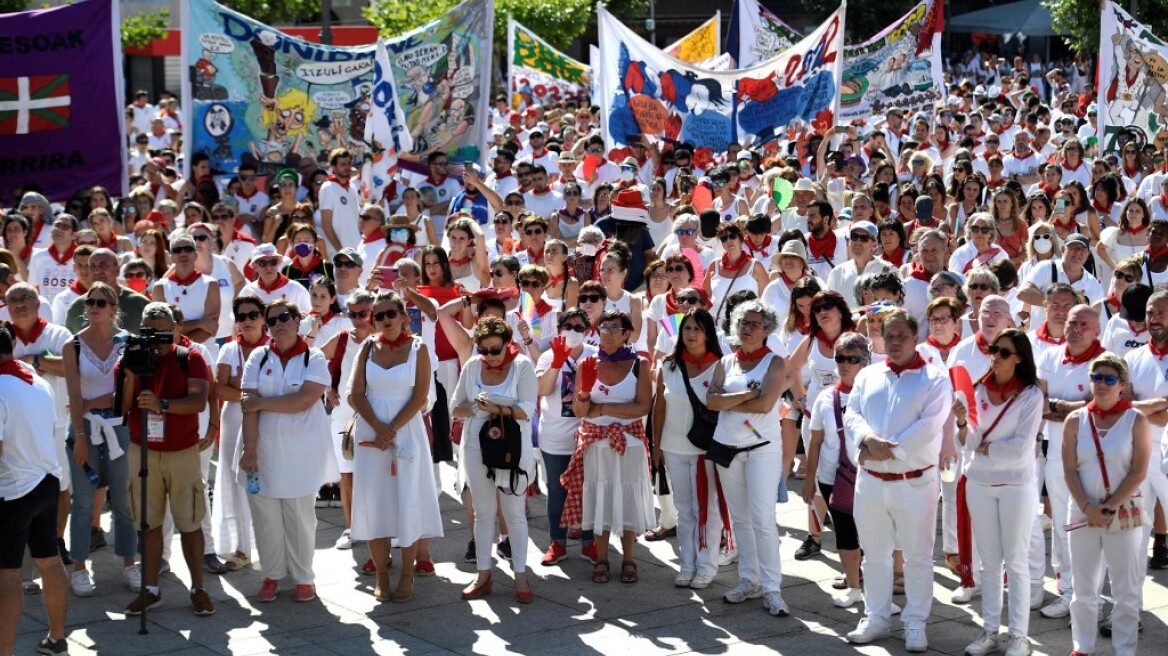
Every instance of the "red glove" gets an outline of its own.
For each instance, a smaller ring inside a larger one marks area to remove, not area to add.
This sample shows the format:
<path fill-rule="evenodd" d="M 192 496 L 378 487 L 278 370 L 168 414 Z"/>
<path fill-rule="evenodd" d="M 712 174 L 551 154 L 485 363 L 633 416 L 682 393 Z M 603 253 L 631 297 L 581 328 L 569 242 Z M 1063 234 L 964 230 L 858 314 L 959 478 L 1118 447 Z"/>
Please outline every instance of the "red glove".
<path fill-rule="evenodd" d="M 577 389 L 577 396 L 582 400 L 586 399 L 590 397 L 590 392 L 597 378 L 597 372 L 598 360 L 592 356 L 582 361 L 579 367 L 579 385 Z"/>
<path fill-rule="evenodd" d="M 552 340 L 551 347 L 553 354 L 552 363 L 552 367 L 557 369 L 561 368 L 565 365 L 569 358 L 571 350 L 566 343 L 566 337 L 559 335 Z"/>

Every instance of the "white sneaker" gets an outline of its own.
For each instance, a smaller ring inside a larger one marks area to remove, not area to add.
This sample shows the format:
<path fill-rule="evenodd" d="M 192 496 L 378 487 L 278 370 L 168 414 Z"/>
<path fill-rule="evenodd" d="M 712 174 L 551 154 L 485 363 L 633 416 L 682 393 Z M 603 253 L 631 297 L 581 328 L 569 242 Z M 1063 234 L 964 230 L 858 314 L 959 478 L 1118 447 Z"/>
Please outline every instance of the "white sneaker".
<path fill-rule="evenodd" d="M 972 588 L 964 587 L 959 587 L 951 597 L 951 603 L 956 604 L 968 604 L 975 598 L 981 596 L 981 589 L 980 585 L 976 585 Z"/>
<path fill-rule="evenodd" d="M 89 578 L 89 571 L 82 569 L 78 570 L 74 570 L 69 576 L 69 586 L 78 597 L 92 597 L 95 589 L 93 583 L 93 579 Z"/>
<path fill-rule="evenodd" d="M 856 588 L 849 588 L 841 594 L 837 596 L 833 599 L 833 605 L 838 608 L 847 608 L 863 601 L 862 589 Z"/>
<path fill-rule="evenodd" d="M 726 603 L 739 604 L 749 599 L 756 599 L 763 596 L 762 588 L 759 585 L 746 580 L 740 580 L 736 587 L 728 591 L 723 595 L 723 599 Z"/>
<path fill-rule="evenodd" d="M 140 592 L 142 584 L 142 575 L 138 564 L 123 567 L 123 574 L 125 582 L 131 592 Z"/>
<path fill-rule="evenodd" d="M 692 589 L 703 589 L 708 588 L 711 583 L 715 580 L 717 574 L 696 574 L 688 586 Z"/>
<path fill-rule="evenodd" d="M 348 550 L 352 548 L 353 543 L 351 537 L 351 529 L 345 529 L 335 543 L 335 548 L 339 550 Z"/>
<path fill-rule="evenodd" d="M 763 597 L 763 605 L 768 611 L 770 615 L 780 617 L 785 617 L 789 615 L 789 609 L 780 592 L 776 591 L 766 593 Z"/>
<path fill-rule="evenodd" d="M 1037 610 L 1042 607 L 1045 596 L 1045 590 L 1041 584 L 1036 586 L 1032 586 L 1030 594 L 1030 610 Z"/>
<path fill-rule="evenodd" d="M 1051 518 L 1045 514 L 1041 514 L 1039 517 L 1043 531 L 1047 532 L 1051 531 L 1053 527 L 1053 523 Z"/>
<path fill-rule="evenodd" d="M 1005 656 L 1028 656 L 1031 652 L 1031 647 L 1027 638 L 1023 636 L 1010 635 L 1008 640 L 1008 644 L 1005 652 Z"/>
<path fill-rule="evenodd" d="M 965 648 L 964 653 L 968 656 L 985 656 L 999 651 L 1003 648 L 1006 636 L 995 633 L 986 632 L 976 640 Z"/>
<path fill-rule="evenodd" d="M 1040 613 L 1042 616 L 1050 619 L 1065 618 L 1070 615 L 1070 608 L 1064 597 L 1060 596 L 1053 602 L 1041 608 Z"/>
<path fill-rule="evenodd" d="M 684 588 L 689 587 L 695 577 L 695 572 L 681 571 L 675 578 L 674 583 L 675 587 Z"/>
<path fill-rule="evenodd" d="M 895 616 L 901 614 L 902 608 L 898 605 L 892 602 L 891 606 L 890 615 Z"/>
<path fill-rule="evenodd" d="M 906 628 L 904 632 L 905 644 L 906 651 L 914 653 L 925 652 L 928 648 L 928 643 L 925 628 Z"/>
<path fill-rule="evenodd" d="M 736 548 L 730 551 L 724 550 L 720 551 L 718 559 L 718 567 L 724 567 L 734 563 L 738 560 L 739 556 L 738 550 Z"/>
<path fill-rule="evenodd" d="M 872 623 L 868 618 L 864 618 L 859 623 L 857 628 L 847 634 L 846 637 L 849 643 L 856 644 L 866 644 L 890 635 L 889 629 Z"/>

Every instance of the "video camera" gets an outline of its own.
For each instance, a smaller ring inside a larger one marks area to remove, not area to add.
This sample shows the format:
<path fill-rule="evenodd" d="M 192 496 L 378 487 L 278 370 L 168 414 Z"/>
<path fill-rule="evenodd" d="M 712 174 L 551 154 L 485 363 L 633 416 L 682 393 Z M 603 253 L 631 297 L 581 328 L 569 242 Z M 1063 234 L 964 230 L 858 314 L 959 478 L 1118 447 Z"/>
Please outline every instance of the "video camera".
<path fill-rule="evenodd" d="M 139 335 L 129 337 L 126 344 L 126 348 L 122 356 L 122 365 L 137 376 L 142 377 L 153 376 L 156 372 L 159 362 L 159 356 L 154 346 L 164 344 L 174 344 L 174 331 L 160 331 L 147 327 L 141 327 Z"/>

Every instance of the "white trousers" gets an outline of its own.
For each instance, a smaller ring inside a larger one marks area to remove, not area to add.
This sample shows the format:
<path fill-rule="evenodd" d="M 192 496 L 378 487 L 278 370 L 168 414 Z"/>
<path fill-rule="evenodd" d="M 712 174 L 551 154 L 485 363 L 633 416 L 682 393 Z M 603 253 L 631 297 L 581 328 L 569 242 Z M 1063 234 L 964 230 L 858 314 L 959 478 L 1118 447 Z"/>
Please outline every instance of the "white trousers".
<path fill-rule="evenodd" d="M 730 514 L 736 543 L 739 551 L 739 578 L 760 585 L 764 592 L 780 592 L 782 575 L 778 533 L 775 514 L 776 494 L 782 474 L 782 441 L 774 441 L 769 444 L 751 451 L 738 454 L 727 468 L 719 470 L 720 478 Z"/>
<path fill-rule="evenodd" d="M 665 464 L 672 486 L 672 496 L 676 506 L 676 521 L 680 571 L 693 572 L 699 575 L 715 575 L 718 570 L 719 544 L 723 525 L 719 509 L 717 489 L 714 478 L 716 465 L 702 457 L 701 464 L 705 469 L 708 484 L 707 497 L 707 520 L 704 527 L 699 526 L 700 510 L 697 483 L 697 474 L 700 456 L 680 455 L 664 452 Z M 700 548 L 699 531 L 704 528 L 706 547 Z"/>
<path fill-rule="evenodd" d="M 289 575 L 297 585 L 314 583 L 313 562 L 317 521 L 315 510 L 316 491 L 303 497 L 295 498 L 276 498 L 259 495 L 249 495 L 248 499 L 254 523 L 256 542 L 263 578 L 279 581 Z"/>
<path fill-rule="evenodd" d="M 1031 585 L 1032 590 L 1044 586 L 1046 570 L 1046 555 L 1045 532 L 1042 523 L 1036 515 L 1040 512 L 1035 507 L 1030 510 L 1035 516 L 1032 524 L 1029 551 L 1029 566 Z M 1035 486 L 1036 498 L 1040 500 L 1045 477 L 1046 458 L 1039 451 L 1036 457 L 1036 481 Z"/>
<path fill-rule="evenodd" d="M 863 555 L 862 568 L 866 614 L 870 623 L 886 628 L 890 626 L 894 574 L 893 551 L 899 547 L 903 552 L 906 601 L 901 618 L 906 629 L 925 628 L 933 600 L 933 555 L 939 482 L 935 466 L 916 479 L 896 481 L 883 481 L 861 470 L 857 476 L 853 511 Z"/>
<path fill-rule="evenodd" d="M 508 536 L 512 551 L 512 568 L 515 573 L 523 573 L 526 568 L 529 532 L 525 509 L 526 499 L 525 488 L 521 488 L 516 495 L 498 493 L 496 483 L 487 477 L 487 468 L 482 464 L 480 451 L 469 451 L 463 464 L 472 494 L 476 521 L 474 528 L 477 567 L 478 571 L 490 571 L 494 564 L 492 550 L 496 540 L 496 516 L 500 506 L 508 528 Z M 507 475 L 503 471 L 499 476 Z"/>
<path fill-rule="evenodd" d="M 957 508 L 957 488 L 959 476 L 950 483 L 940 481 L 940 494 L 942 502 L 941 516 L 942 538 L 942 549 L 945 554 L 958 553 Z M 958 457 L 957 472 L 963 471 L 964 455 L 963 451 L 958 451 Z"/>
<path fill-rule="evenodd" d="M 1069 539 L 1071 566 L 1073 572 L 1073 591 L 1070 603 L 1073 647 L 1075 651 L 1091 655 L 1095 650 L 1103 575 L 1102 561 L 1106 560 L 1114 605 L 1112 613 L 1112 643 L 1116 656 L 1136 656 L 1141 586 L 1141 562 L 1146 562 L 1146 544 L 1142 530 L 1134 529 L 1111 533 L 1102 528 L 1084 527 L 1070 532 Z"/>
<path fill-rule="evenodd" d="M 1045 481 L 1052 515 L 1051 552 L 1051 564 L 1056 576 L 1058 593 L 1069 601 L 1073 583 L 1073 573 L 1071 568 L 1067 534 L 1065 527 L 1068 517 L 1070 494 L 1065 482 L 1062 460 L 1050 459 L 1048 454 L 1045 476 Z"/>
<path fill-rule="evenodd" d="M 1150 539 L 1153 528 L 1154 510 L 1157 499 L 1163 507 L 1168 511 L 1168 478 L 1162 470 L 1155 449 L 1158 445 L 1154 445 L 1154 457 L 1150 458 L 1148 472 L 1144 482 L 1140 488 L 1143 501 L 1141 505 L 1142 512 L 1146 513 L 1146 525 L 1141 528 L 1142 540 L 1145 549 Z M 1148 558 L 1138 557 L 1140 564 L 1139 580 L 1143 581 L 1147 573 Z M 1143 586 L 1140 586 L 1140 609 L 1143 610 Z"/>
<path fill-rule="evenodd" d="M 967 486 L 967 502 L 972 521 L 974 541 L 981 558 L 982 611 L 981 615 L 985 632 L 998 633 L 1001 618 L 1003 567 L 1008 577 L 1009 609 L 1008 629 L 1012 636 L 1028 636 L 1030 581 L 1028 557 L 1031 529 L 1036 520 L 1033 510 L 1037 502 L 1037 491 L 1031 484 L 994 486 L 971 482 Z"/>

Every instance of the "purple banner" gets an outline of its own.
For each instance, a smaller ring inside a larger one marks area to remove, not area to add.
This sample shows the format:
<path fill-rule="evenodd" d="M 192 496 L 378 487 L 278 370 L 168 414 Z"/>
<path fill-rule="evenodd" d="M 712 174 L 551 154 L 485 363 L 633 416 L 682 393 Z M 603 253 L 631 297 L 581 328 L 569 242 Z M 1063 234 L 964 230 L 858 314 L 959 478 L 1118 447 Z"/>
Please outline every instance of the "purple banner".
<path fill-rule="evenodd" d="M 66 200 L 81 189 L 101 184 L 115 195 L 124 195 L 126 155 L 123 119 L 123 86 L 116 6 L 112 0 L 88 0 L 77 4 L 0 16 L 0 205 L 13 205 L 12 195 L 28 184 L 35 184 L 51 200 Z"/>

